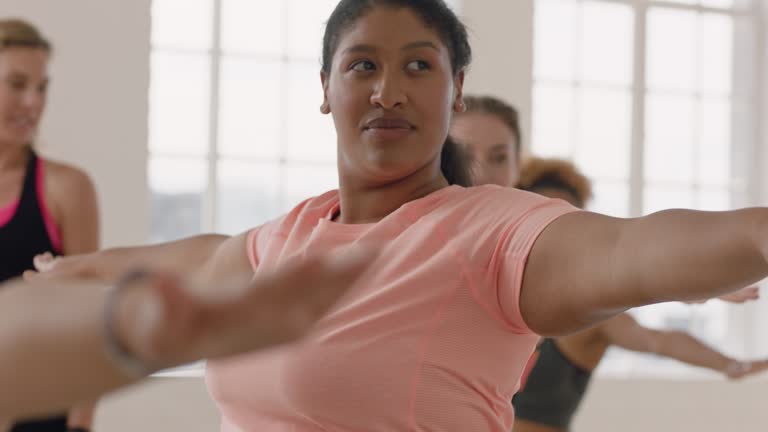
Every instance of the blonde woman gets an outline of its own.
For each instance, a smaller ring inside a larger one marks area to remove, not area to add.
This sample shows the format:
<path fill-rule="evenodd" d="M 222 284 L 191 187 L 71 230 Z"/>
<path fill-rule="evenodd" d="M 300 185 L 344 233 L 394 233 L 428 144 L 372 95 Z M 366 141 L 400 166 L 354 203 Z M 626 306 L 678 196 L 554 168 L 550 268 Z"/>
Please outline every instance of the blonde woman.
<path fill-rule="evenodd" d="M 34 149 L 34 142 L 46 105 L 49 80 L 48 67 L 52 49 L 50 42 L 31 24 L 17 19 L 0 19 L 0 281 L 19 276 L 26 270 L 33 268 L 33 256 L 49 250 L 58 255 L 79 254 L 96 250 L 99 243 L 99 225 L 96 197 L 92 183 L 83 171 L 74 167 L 39 157 Z M 90 429 L 92 422 L 93 404 L 86 404 L 58 416 L 15 424 L 12 432 L 48 432 L 83 431 Z M 49 357 L 50 367 L 55 368 L 58 359 Z M 27 315 L 33 316 L 40 311 L 26 310 Z"/>

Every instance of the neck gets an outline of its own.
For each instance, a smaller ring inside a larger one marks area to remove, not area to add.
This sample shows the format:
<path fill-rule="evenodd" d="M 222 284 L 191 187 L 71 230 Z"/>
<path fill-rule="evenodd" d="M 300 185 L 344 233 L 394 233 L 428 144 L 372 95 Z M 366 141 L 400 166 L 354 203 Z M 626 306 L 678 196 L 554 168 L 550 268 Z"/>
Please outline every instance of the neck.
<path fill-rule="evenodd" d="M 21 168 L 25 167 L 28 156 L 27 145 L 20 145 L 17 143 L 0 143 L 0 172 L 7 172 L 21 167 Z"/>
<path fill-rule="evenodd" d="M 340 175 L 340 213 L 338 221 L 347 224 L 376 223 L 408 202 L 427 196 L 433 192 L 448 186 L 448 182 L 442 174 L 439 167 L 435 168 L 430 165 L 405 178 L 385 184 L 366 184 L 356 177 Z"/>

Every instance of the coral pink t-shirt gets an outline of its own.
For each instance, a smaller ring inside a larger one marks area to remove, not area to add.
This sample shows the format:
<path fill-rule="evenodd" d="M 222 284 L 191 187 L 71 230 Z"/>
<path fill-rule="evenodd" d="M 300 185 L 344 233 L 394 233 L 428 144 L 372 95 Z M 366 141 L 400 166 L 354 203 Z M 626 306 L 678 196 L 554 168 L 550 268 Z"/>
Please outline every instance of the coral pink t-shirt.
<path fill-rule="evenodd" d="M 208 363 L 208 386 L 222 413 L 222 431 L 307 432 L 417 431 L 510 432 L 515 416 L 510 402 L 539 337 L 531 333 L 520 314 L 519 297 L 526 260 L 538 235 L 555 218 L 577 210 L 564 202 L 513 189 L 490 186 L 470 188 L 451 186 L 408 203 L 375 224 L 350 225 L 330 221 L 340 204 L 337 190 L 304 202 L 290 213 L 251 231 L 247 250 L 256 273 L 295 255 L 320 253 L 357 242 L 379 244 L 383 249 L 370 270 L 300 344 Z"/>

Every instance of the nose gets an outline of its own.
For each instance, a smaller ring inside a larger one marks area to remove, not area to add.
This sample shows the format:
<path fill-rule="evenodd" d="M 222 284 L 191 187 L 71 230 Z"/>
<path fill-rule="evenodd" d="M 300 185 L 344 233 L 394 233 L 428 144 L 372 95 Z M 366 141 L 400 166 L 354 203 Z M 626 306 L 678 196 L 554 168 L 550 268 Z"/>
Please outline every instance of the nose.
<path fill-rule="evenodd" d="M 44 103 L 45 99 L 44 94 L 37 89 L 32 87 L 26 89 L 22 96 L 21 101 L 24 107 L 32 109 L 37 110 L 41 109 Z"/>
<path fill-rule="evenodd" d="M 371 104 L 384 109 L 392 109 L 400 107 L 407 103 L 408 99 L 397 74 L 395 73 L 384 71 L 378 78 L 375 83 L 370 99 Z"/>
<path fill-rule="evenodd" d="M 487 173 L 488 167 L 484 163 L 479 161 L 475 161 L 474 163 L 470 165 L 470 169 L 474 180 L 474 185 L 483 185 L 491 183 L 491 181 Z"/>

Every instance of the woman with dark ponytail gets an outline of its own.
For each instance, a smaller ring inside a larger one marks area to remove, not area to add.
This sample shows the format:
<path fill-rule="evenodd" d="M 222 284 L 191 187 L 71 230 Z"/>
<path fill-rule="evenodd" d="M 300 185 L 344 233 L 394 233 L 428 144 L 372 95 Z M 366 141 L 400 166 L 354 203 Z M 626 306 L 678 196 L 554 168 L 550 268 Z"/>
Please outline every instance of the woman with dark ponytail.
<path fill-rule="evenodd" d="M 341 0 L 329 18 L 323 42 L 321 80 L 324 96 L 320 111 L 333 116 L 337 137 L 339 189 L 306 200 L 284 216 L 222 242 L 206 260 L 187 267 L 186 277 L 214 290 L 222 278 L 242 273 L 257 278 L 291 259 L 327 253 L 354 245 L 374 245 L 378 250 L 366 271 L 300 344 L 208 363 L 207 383 L 222 412 L 222 431 L 438 431 L 509 432 L 515 417 L 510 402 L 540 335 L 564 334 L 593 325 L 631 307 L 668 300 L 709 298 L 740 288 L 768 275 L 768 210 L 762 208 L 726 213 L 669 212 L 626 221 L 579 210 L 566 202 L 496 185 L 463 188 L 453 144 L 445 145 L 453 114 L 464 111 L 463 85 L 471 54 L 464 26 L 442 0 Z M 310 290 L 318 289 L 312 275 L 296 272 Z M 142 360 L 140 353 L 128 352 L 134 360 Z"/>

